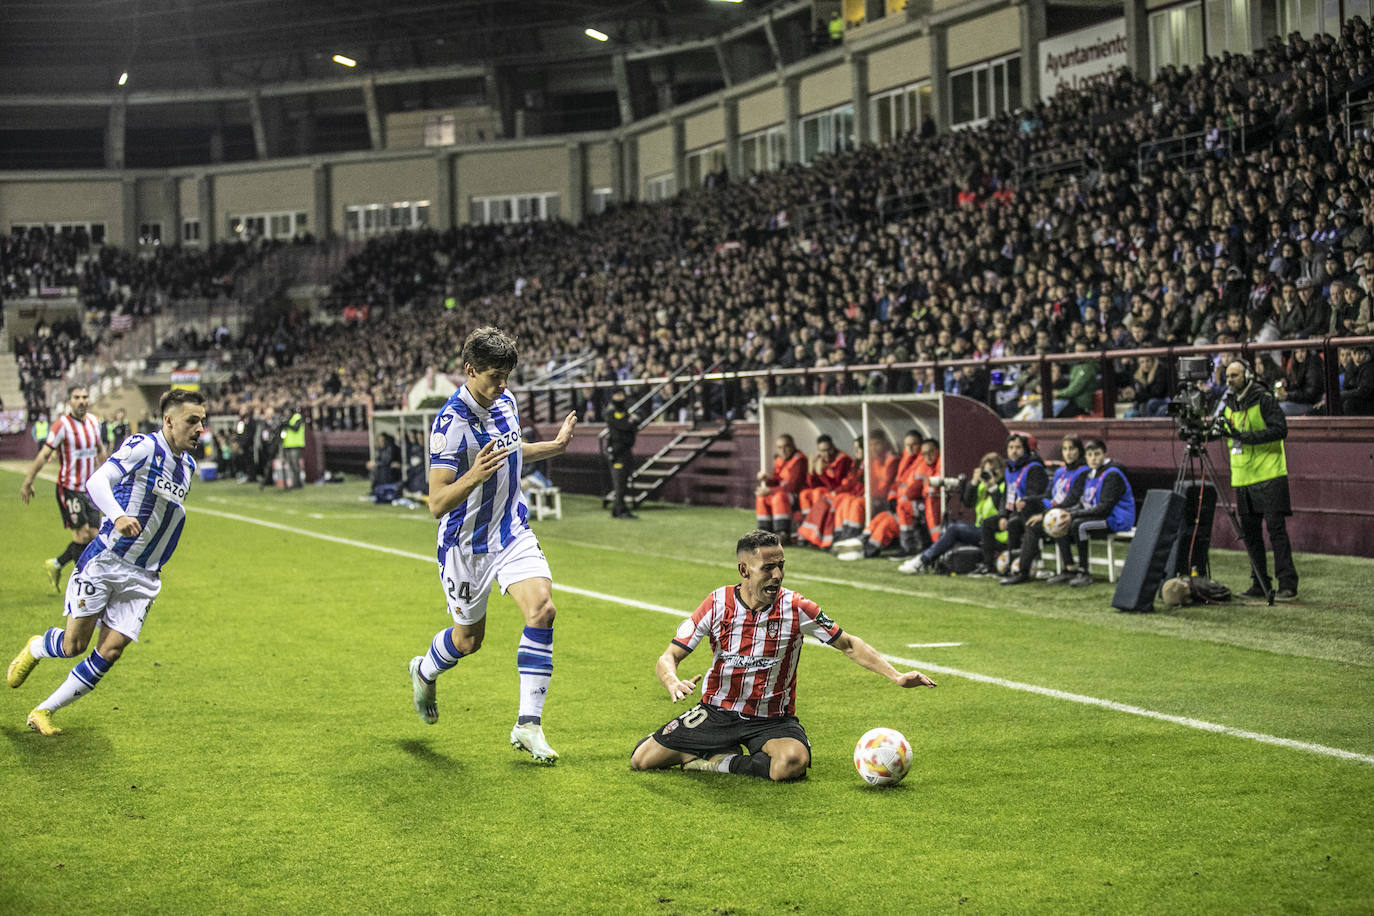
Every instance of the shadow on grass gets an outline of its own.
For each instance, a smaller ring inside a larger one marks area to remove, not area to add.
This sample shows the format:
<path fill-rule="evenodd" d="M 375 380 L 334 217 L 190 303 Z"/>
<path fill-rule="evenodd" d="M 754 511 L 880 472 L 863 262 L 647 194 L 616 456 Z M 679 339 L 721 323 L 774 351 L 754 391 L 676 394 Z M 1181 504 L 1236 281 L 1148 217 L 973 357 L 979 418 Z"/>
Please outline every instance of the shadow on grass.
<path fill-rule="evenodd" d="M 62 735 L 45 737 L 24 726 L 0 725 L 0 732 L 9 742 L 14 752 L 14 757 L 20 764 L 35 769 L 50 770 L 54 763 L 82 763 L 108 760 L 112 752 L 112 743 L 102 729 L 78 724 L 70 727 L 65 726 Z"/>
<path fill-rule="evenodd" d="M 429 741 L 410 738 L 395 741 L 398 747 L 418 762 L 435 769 L 455 771 L 461 768 L 457 760 L 433 750 Z"/>

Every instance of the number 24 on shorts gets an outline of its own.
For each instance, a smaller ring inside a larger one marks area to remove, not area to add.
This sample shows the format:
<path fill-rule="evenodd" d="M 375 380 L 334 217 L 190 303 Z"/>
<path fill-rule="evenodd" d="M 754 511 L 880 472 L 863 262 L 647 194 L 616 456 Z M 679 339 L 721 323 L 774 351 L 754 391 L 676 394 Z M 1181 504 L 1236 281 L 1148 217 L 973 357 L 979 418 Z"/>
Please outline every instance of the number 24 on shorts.
<path fill-rule="evenodd" d="M 459 583 L 452 579 L 446 579 L 445 583 L 447 595 L 451 600 L 455 598 L 469 603 L 472 599 L 472 583 L 466 582 Z"/>

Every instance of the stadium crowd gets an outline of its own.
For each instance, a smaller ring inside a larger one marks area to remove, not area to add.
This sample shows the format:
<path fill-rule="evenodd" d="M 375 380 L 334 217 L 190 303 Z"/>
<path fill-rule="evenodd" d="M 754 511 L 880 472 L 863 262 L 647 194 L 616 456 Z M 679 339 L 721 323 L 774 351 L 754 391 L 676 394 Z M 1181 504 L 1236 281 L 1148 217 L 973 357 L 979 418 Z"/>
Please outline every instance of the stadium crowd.
<path fill-rule="evenodd" d="M 663 204 L 619 206 L 574 226 L 556 222 L 405 232 L 372 240 L 335 278 L 330 299 L 342 320 L 312 326 L 287 317 L 247 335 L 254 361 L 214 406 L 215 413 L 301 406 L 326 425 L 353 425 L 360 410 L 399 406 L 410 383 L 428 364 L 449 367 L 464 328 L 496 322 L 521 337 L 530 371 L 578 352 L 595 356 L 587 378 L 607 380 L 666 375 L 680 368 L 803 369 L 1185 344 L 1359 335 L 1374 331 L 1374 141 L 1340 102 L 1374 84 L 1374 50 L 1366 23 L 1354 18 L 1334 37 L 1275 39 L 1253 55 L 1210 58 L 1194 69 L 1166 67 L 1148 84 L 1122 70 L 1111 79 L 970 129 L 936 135 L 924 128 L 883 146 L 866 145 L 743 179 L 718 179 Z M 1090 411 L 1101 387 L 1094 357 L 1054 375 L 1054 392 L 1041 393 L 1038 373 L 1012 366 L 995 375 L 982 367 L 782 378 L 781 393 L 920 391 L 937 387 L 986 400 L 1005 417 L 1038 415 L 1045 396 L 1062 417 Z M 242 252 L 229 248 L 144 260 L 110 250 L 87 262 L 87 293 L 97 301 L 125 285 L 139 304 L 166 295 L 212 295 Z M 1285 409 L 1297 414 L 1321 407 L 1321 356 L 1296 352 L 1258 361 L 1266 383 L 1285 382 Z M 1137 415 L 1159 414 L 1169 398 L 1168 372 L 1150 357 L 1116 361 L 1116 391 Z M 703 407 L 709 412 L 745 414 L 759 391 L 747 381 L 714 388 Z M 1171 137 L 1199 137 L 1191 153 Z M 600 396 L 588 394 L 590 413 L 599 416 Z"/>
<path fill-rule="evenodd" d="M 538 366 L 576 350 L 596 354 L 591 376 L 599 380 L 665 375 L 683 365 L 749 369 L 893 364 L 907 361 L 1364 334 L 1374 329 L 1370 295 L 1374 260 L 1374 142 L 1360 125 L 1349 125 L 1339 100 L 1374 83 L 1370 30 L 1353 19 L 1339 37 L 1277 39 L 1251 56 L 1224 55 L 1193 69 L 1166 68 L 1148 85 L 1121 71 L 1114 79 L 970 130 L 935 136 L 913 133 L 888 146 L 867 146 L 681 195 L 668 204 L 621 207 L 572 227 L 556 223 L 401 233 L 372 241 L 335 282 L 333 300 L 369 320 L 314 330 L 290 374 L 263 372 L 236 394 L 251 402 L 297 390 L 305 398 L 366 393 L 375 407 L 396 406 L 413 375 L 451 353 L 457 327 L 494 320 L 521 335 Z M 787 378 L 784 391 L 903 391 L 938 386 L 988 400 L 1006 417 L 1039 412 L 1038 374 L 1013 369 L 995 377 L 977 367 L 934 374 L 877 372 L 821 382 Z M 1287 381 L 1287 409 L 1300 413 L 1321 404 L 1319 357 L 1296 353 L 1259 362 L 1266 382 Z M 1159 414 L 1170 392 L 1156 359 L 1118 360 L 1116 389 L 1137 415 Z M 1055 412 L 1066 417 L 1090 410 L 1101 381 L 1087 360 L 1056 376 Z M 748 384 L 716 390 L 713 409 L 742 411 L 757 392 Z M 1141 144 L 1198 132 L 1200 153 L 1180 159 L 1169 142 L 1158 142 L 1137 165 Z M 1067 163 L 1066 180 L 1042 180 L 1043 170 Z"/>

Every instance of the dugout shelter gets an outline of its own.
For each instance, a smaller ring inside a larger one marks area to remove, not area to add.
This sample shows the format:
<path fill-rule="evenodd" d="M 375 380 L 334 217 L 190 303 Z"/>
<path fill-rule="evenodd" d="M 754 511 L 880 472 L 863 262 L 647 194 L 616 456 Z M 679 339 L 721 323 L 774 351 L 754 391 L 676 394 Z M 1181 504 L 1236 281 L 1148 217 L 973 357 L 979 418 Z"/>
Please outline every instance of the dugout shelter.
<path fill-rule="evenodd" d="M 982 456 L 990 451 L 1002 452 L 1009 432 L 1003 420 L 986 405 L 965 397 L 943 393 L 878 395 L 765 397 L 760 400 L 759 414 L 760 469 L 771 472 L 775 438 L 790 433 L 800 450 L 809 457 L 814 455 L 816 437 L 829 433 L 839 449 L 852 454 L 852 440 L 880 432 L 885 434 L 899 454 L 904 435 L 913 428 L 940 441 L 943 471 L 948 477 L 972 471 Z M 870 521 L 872 497 L 865 474 L 866 523 Z M 947 492 L 942 492 L 942 509 L 946 509 Z"/>

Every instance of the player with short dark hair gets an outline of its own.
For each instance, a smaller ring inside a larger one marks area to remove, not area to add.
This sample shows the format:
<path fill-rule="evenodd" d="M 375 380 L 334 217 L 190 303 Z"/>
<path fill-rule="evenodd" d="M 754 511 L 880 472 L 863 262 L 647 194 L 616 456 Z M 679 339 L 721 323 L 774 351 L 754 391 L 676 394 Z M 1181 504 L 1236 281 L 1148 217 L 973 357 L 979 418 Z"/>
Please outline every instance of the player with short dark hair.
<path fill-rule="evenodd" d="M 56 492 L 56 498 L 65 528 L 72 532 L 71 541 L 60 555 L 44 561 L 45 570 L 54 594 L 59 593 L 61 572 L 67 562 L 76 560 L 95 536 L 101 520 L 100 514 L 86 493 L 86 482 L 105 457 L 102 422 L 89 411 L 89 391 L 83 384 L 68 387 L 68 412 L 53 423 L 36 457 L 25 476 L 20 492 L 21 501 L 27 505 L 34 494 L 33 483 L 39 471 L 56 454 L 61 456 Z"/>
<path fill-rule="evenodd" d="M 692 693 L 702 675 L 682 681 L 677 667 L 703 639 L 708 639 L 715 656 L 702 688 L 702 701 L 641 741 L 632 754 L 631 765 L 636 771 L 681 766 L 685 769 L 740 773 L 780 781 L 803 779 L 811 761 L 810 743 L 794 712 L 796 674 L 804 637 L 810 635 L 844 652 L 850 659 L 903 687 L 936 686 L 920 671 L 898 672 L 883 656 L 857 636 L 845 632 L 812 601 L 782 586 L 785 562 L 783 544 L 776 533 L 756 529 L 740 539 L 735 550 L 740 584 L 716 589 L 681 626 L 656 665 L 657 675 L 675 703 Z"/>
<path fill-rule="evenodd" d="M 433 422 L 430 441 L 429 509 L 439 519 L 437 551 L 441 584 L 454 625 L 435 634 L 426 653 L 411 660 L 409 668 L 415 710 L 428 725 L 438 722 L 436 678 L 481 647 L 485 634 L 487 602 L 493 583 L 515 600 L 526 622 L 516 654 L 520 685 L 519 711 L 509 741 L 538 760 L 552 763 L 559 756 L 542 734 L 542 713 L 553 670 L 552 638 L 555 613 L 550 568 L 528 523 L 528 508 L 519 484 L 523 462 L 538 462 L 564 453 L 578 420 L 575 412 L 569 412 L 553 441 L 524 442 L 515 398 L 506 389 L 507 380 L 519 357 L 515 341 L 496 327 L 482 327 L 469 334 L 461 351 L 467 381 L 446 403 Z"/>
<path fill-rule="evenodd" d="M 85 650 L 99 622 L 103 631 L 92 653 L 74 667 L 60 687 L 28 714 L 27 725 L 47 736 L 61 734 L 52 720 L 54 712 L 93 690 L 130 643 L 137 641 L 146 617 L 161 588 L 160 571 L 172 557 L 186 520 L 183 506 L 197 467 L 193 457 L 206 417 L 205 398 L 198 392 L 174 389 L 164 394 L 159 405 L 164 420 L 158 432 L 132 436 L 87 480 L 89 496 L 105 518 L 97 536 L 83 551 L 67 584 L 64 606 L 66 629 L 55 627 L 31 638 L 7 668 L 7 681 L 12 689 L 21 686 L 42 658 L 71 658 Z"/>

